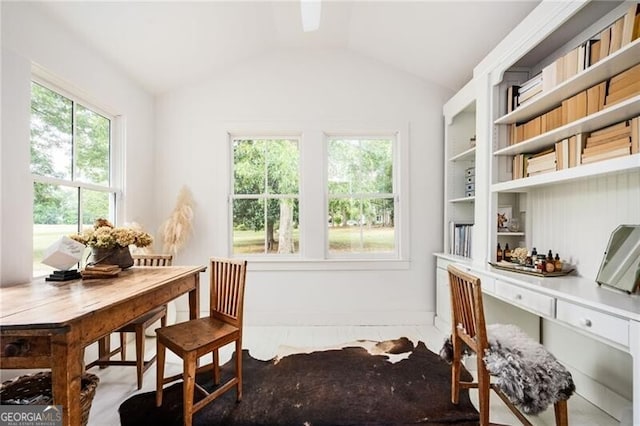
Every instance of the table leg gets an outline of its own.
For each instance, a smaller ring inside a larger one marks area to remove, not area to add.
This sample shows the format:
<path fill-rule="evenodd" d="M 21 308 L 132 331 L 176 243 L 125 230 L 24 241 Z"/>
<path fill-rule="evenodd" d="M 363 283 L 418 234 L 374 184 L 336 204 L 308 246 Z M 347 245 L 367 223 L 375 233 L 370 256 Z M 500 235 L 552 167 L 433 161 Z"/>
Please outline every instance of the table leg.
<path fill-rule="evenodd" d="M 82 367 L 82 356 L 83 350 L 79 343 L 80 339 L 76 332 L 72 330 L 67 333 L 60 334 L 52 336 L 52 386 L 54 402 L 55 405 L 62 405 L 63 409 L 63 425 L 68 426 L 79 426 L 81 423 L 80 398 Z"/>
<path fill-rule="evenodd" d="M 98 359 L 101 359 L 107 355 L 111 352 L 111 348 L 110 339 L 111 336 L 109 333 L 98 341 Z M 106 368 L 108 366 L 104 365 L 100 365 L 100 369 Z"/>
<path fill-rule="evenodd" d="M 199 274 L 194 274 L 193 277 L 195 281 L 195 288 L 189 292 L 189 309 L 190 319 L 197 319 L 199 316 Z"/>

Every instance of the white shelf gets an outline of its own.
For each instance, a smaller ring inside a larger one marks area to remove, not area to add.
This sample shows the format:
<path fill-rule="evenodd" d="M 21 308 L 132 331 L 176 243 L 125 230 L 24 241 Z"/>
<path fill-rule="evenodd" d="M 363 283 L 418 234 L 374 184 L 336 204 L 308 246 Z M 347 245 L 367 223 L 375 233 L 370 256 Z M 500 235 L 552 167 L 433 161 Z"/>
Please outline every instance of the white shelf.
<path fill-rule="evenodd" d="M 640 38 L 636 40 L 571 78 L 563 82 L 533 101 L 524 105 L 496 120 L 494 124 L 509 124 L 526 121 L 550 110 L 560 105 L 562 101 L 619 73 L 637 64 L 640 56 Z"/>
<path fill-rule="evenodd" d="M 454 156 L 449 159 L 450 162 L 465 161 L 474 161 L 475 159 L 475 153 L 476 149 L 477 148 L 473 147 L 460 153 Z"/>
<path fill-rule="evenodd" d="M 496 234 L 500 237 L 510 237 L 521 236 L 525 236 L 525 233 L 523 232 L 499 232 Z"/>
<path fill-rule="evenodd" d="M 640 154 L 636 154 L 583 165 L 559 171 L 494 184 L 490 187 L 492 192 L 525 192 L 525 190 L 539 186 L 556 184 L 583 178 L 627 171 L 636 169 L 640 169 Z"/>
<path fill-rule="evenodd" d="M 475 202 L 475 196 L 469 196 L 471 197 L 466 197 L 456 198 L 448 200 L 449 203 L 471 203 Z"/>
<path fill-rule="evenodd" d="M 613 105 L 603 110 L 567 124 L 563 126 L 530 139 L 498 150 L 494 152 L 494 156 L 499 156 L 514 155 L 522 153 L 533 153 L 552 146 L 557 142 L 563 139 L 574 135 L 578 133 L 594 131 L 615 123 L 635 117 L 640 115 L 640 95 L 634 97 Z"/>

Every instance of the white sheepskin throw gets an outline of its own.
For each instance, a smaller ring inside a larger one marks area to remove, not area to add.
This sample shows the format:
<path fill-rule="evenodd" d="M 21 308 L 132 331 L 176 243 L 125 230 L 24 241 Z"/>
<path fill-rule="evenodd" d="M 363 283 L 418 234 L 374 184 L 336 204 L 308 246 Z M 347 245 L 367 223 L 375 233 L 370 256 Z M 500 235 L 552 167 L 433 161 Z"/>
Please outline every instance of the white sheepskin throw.
<path fill-rule="evenodd" d="M 575 390 L 571 374 L 561 365 L 551 353 L 516 326 L 512 325 L 493 324 L 486 327 L 489 347 L 485 352 L 483 359 L 490 374 L 495 377 L 494 382 L 521 411 L 528 414 L 538 414 L 557 401 L 569 399 Z M 447 338 L 439 355 L 449 363 L 453 360 L 453 349 L 451 338 Z M 469 354 L 469 349 L 465 348 L 464 354 Z"/>

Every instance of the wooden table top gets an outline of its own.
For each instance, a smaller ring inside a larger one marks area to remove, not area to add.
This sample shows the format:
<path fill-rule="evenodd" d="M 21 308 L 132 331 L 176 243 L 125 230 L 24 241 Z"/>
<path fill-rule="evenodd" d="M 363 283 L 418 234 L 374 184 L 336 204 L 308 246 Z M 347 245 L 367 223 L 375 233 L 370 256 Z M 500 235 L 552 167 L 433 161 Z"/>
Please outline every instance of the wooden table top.
<path fill-rule="evenodd" d="M 0 288 L 0 329 L 43 328 L 59 328 L 101 309 L 121 303 L 162 286 L 169 282 L 178 280 L 206 270 L 206 266 L 174 266 L 170 267 L 133 267 L 123 271 L 115 278 L 74 280 L 63 282 L 46 281 L 42 278 L 26 283 Z"/>

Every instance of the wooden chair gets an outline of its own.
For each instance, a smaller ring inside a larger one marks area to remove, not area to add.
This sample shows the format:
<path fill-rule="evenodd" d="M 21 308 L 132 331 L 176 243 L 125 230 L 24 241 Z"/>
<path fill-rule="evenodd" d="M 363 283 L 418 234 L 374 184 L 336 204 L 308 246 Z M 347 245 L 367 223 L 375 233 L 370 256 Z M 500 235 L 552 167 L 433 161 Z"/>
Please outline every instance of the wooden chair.
<path fill-rule="evenodd" d="M 458 404 L 460 388 L 477 388 L 479 393 L 480 426 L 489 426 L 490 396 L 490 390 L 493 389 L 519 420 L 525 425 L 532 425 L 497 385 L 491 382 L 490 375 L 486 367 L 483 357 L 489 346 L 483 307 L 480 279 L 449 265 L 448 267 L 452 312 L 452 333 L 453 355 L 451 376 L 452 380 L 451 399 L 454 404 Z M 477 382 L 460 382 L 463 351 L 463 343 L 477 355 Z M 567 400 L 558 400 L 554 405 L 556 426 L 568 426 Z"/>
<path fill-rule="evenodd" d="M 183 378 L 183 407 L 184 425 L 191 426 L 193 414 L 227 391 L 235 387 L 238 403 L 242 398 L 242 333 L 244 294 L 247 261 L 241 260 L 211 258 L 210 263 L 210 316 L 156 329 L 158 362 L 157 374 L 156 406 L 161 407 L 163 396 L 163 385 Z M 196 373 L 213 370 L 213 378 L 216 385 L 220 385 L 219 348 L 235 341 L 235 376 L 209 393 L 195 382 Z M 183 359 L 183 373 L 164 379 L 164 368 L 166 347 Z M 211 364 L 197 368 L 199 358 L 210 353 L 214 359 Z M 206 396 L 194 405 L 194 392 L 195 388 Z"/>
<path fill-rule="evenodd" d="M 112 350 L 109 346 L 111 340 L 105 337 L 98 342 L 100 355 L 98 359 L 88 364 L 86 370 L 96 365 L 102 368 L 110 365 L 119 366 L 131 366 L 135 365 L 137 370 L 137 385 L 138 389 L 142 389 L 143 379 L 143 375 L 147 370 L 156 360 L 157 354 L 153 356 L 150 360 L 144 361 L 145 347 L 145 330 L 155 323 L 160 320 L 162 326 L 166 326 L 166 319 L 167 307 L 164 305 L 150 311 L 115 331 L 119 334 L 119 346 Z M 153 254 L 151 255 L 132 255 L 134 262 L 134 266 L 156 266 L 163 267 L 172 265 L 172 255 L 168 254 Z M 136 360 L 126 360 L 126 337 L 125 333 L 135 333 L 136 347 Z M 120 360 L 112 360 L 110 359 L 120 352 Z"/>

